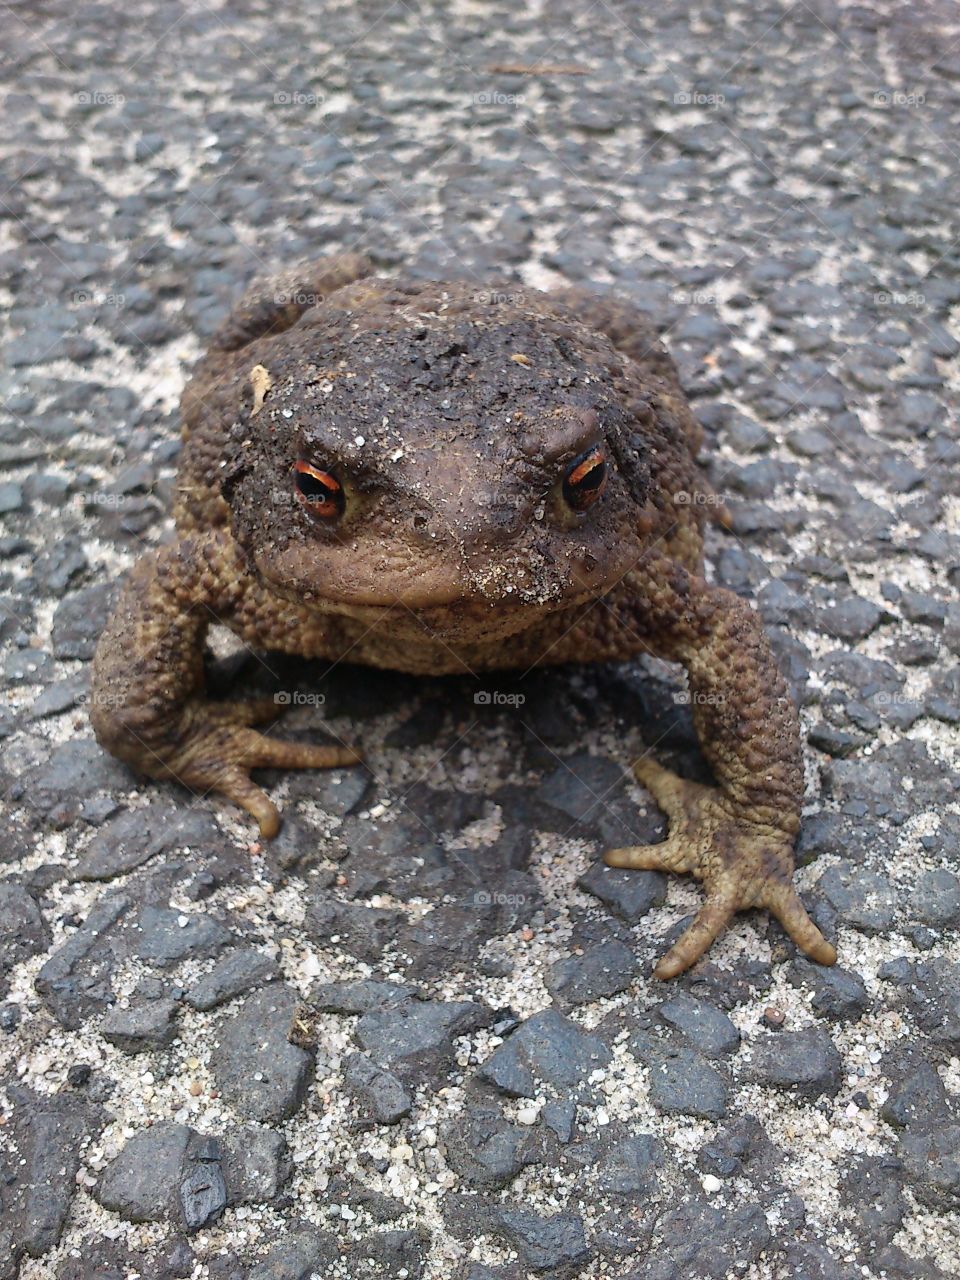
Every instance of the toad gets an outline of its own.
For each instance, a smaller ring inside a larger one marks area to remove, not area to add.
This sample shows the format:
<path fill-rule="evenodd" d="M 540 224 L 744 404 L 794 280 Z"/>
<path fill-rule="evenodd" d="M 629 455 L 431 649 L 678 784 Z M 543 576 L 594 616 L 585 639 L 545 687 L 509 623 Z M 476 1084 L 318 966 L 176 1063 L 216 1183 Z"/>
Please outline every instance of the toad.
<path fill-rule="evenodd" d="M 627 302 L 572 286 L 549 294 L 507 283 L 481 290 L 471 283 L 375 278 L 363 257 L 347 255 L 306 266 L 251 288 L 213 338 L 184 392 L 174 539 L 140 559 L 98 644 L 90 712 L 99 743 L 143 774 L 222 795 L 254 816 L 265 839 L 279 831 L 278 807 L 250 776 L 258 768 L 339 768 L 360 758 L 351 745 L 281 741 L 256 728 L 278 717 L 275 700 L 215 701 L 204 696 L 204 642 L 211 623 L 222 623 L 251 647 L 415 673 L 465 673 L 575 662 L 610 662 L 650 654 L 686 667 L 694 726 L 716 785 L 680 778 L 645 753 L 633 770 L 669 818 L 665 841 L 605 852 L 608 866 L 690 873 L 704 883 L 705 905 L 654 970 L 665 979 L 692 966 L 740 909 L 771 911 L 805 954 L 830 965 L 836 953 L 807 914 L 791 879 L 804 783 L 798 717 L 754 609 L 737 595 L 709 584 L 703 575 L 703 524 L 714 498 L 695 460 L 702 439 L 672 362 L 644 314 Z"/>

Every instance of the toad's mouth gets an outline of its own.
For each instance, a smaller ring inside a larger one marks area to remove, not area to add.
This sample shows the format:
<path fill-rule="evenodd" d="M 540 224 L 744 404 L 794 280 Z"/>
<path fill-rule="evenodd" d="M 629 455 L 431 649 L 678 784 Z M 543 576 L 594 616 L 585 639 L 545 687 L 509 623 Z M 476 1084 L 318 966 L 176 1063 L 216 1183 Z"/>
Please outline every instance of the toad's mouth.
<path fill-rule="evenodd" d="M 317 615 L 352 622 L 372 630 L 394 627 L 405 632 L 413 628 L 439 637 L 446 635 L 464 637 L 470 634 L 512 633 L 523 629 L 549 614 L 571 610 L 596 601 L 599 593 L 593 590 L 570 592 L 559 598 L 545 601 L 495 600 L 464 597 L 438 602 L 426 600 L 415 605 L 403 600 L 366 601 L 361 603 L 330 598 L 318 593 L 307 599 L 300 593 L 292 594 L 281 586 L 276 586 L 277 594 L 301 604 Z"/>
<path fill-rule="evenodd" d="M 313 612 L 343 616 L 362 621 L 378 622 L 414 614 L 435 623 L 444 618 L 461 627 L 471 620 L 481 623 L 513 615 L 541 616 L 605 595 L 619 583 L 636 559 L 635 548 L 631 557 L 622 554 L 603 564 L 587 557 L 571 557 L 562 564 L 538 564 L 520 560 L 496 558 L 473 564 L 443 560 L 411 568 L 409 563 L 401 565 L 382 561 L 366 566 L 338 557 L 315 557 L 301 553 L 260 556 L 255 562 L 260 579 L 276 594 Z"/>
<path fill-rule="evenodd" d="M 404 590 L 390 596 L 367 590 L 348 593 L 305 585 L 293 585 L 266 574 L 261 575 L 273 592 L 319 616 L 339 617 L 372 626 L 381 626 L 414 619 L 433 630 L 463 632 L 473 626 L 483 631 L 502 623 L 515 630 L 547 615 L 572 609 L 606 595 L 618 585 L 623 575 L 619 573 L 606 581 L 585 583 L 570 581 L 555 590 L 538 592 L 504 587 L 496 594 L 474 592 L 432 592 L 421 587 L 414 591 Z"/>
<path fill-rule="evenodd" d="M 319 597 L 309 603 L 316 612 L 373 623 L 389 622 L 394 619 L 421 619 L 440 628 L 443 623 L 460 627 L 472 621 L 482 624 L 503 617 L 534 615 L 570 608 L 597 598 L 596 591 L 585 591 L 566 593 L 557 599 L 535 601 L 478 599 L 474 597 L 460 597 L 450 600 L 421 602 L 414 605 L 402 600 L 360 603 Z"/>

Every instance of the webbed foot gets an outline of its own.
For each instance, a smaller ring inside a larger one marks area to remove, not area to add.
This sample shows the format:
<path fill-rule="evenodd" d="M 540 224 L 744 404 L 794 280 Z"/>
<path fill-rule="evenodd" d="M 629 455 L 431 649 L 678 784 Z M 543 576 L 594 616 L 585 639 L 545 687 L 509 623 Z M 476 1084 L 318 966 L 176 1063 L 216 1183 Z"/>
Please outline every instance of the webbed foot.
<path fill-rule="evenodd" d="M 333 768 L 359 763 L 362 755 L 352 748 L 335 744 L 311 744 L 278 740 L 266 736 L 250 726 L 275 721 L 282 710 L 271 698 L 217 703 L 197 698 L 183 706 L 175 726 L 169 726 L 162 741 L 141 738 L 138 765 L 154 776 L 173 778 L 197 793 L 216 791 L 251 814 L 258 822 L 262 838 L 271 839 L 279 832 L 281 820 L 278 808 L 250 777 L 252 768 Z"/>
<path fill-rule="evenodd" d="M 668 837 L 658 844 L 615 849 L 607 852 L 603 860 L 611 867 L 658 870 L 692 874 L 704 883 L 707 899 L 690 927 L 657 963 L 654 975 L 663 979 L 674 977 L 693 965 L 720 934 L 737 911 L 753 908 L 765 909 L 775 915 L 794 942 L 811 958 L 827 966 L 835 963 L 837 953 L 810 918 L 793 884 L 793 837 L 769 824 L 751 821 L 749 813 L 739 813 L 720 789 L 687 781 L 645 757 L 633 771 L 670 819 Z"/>

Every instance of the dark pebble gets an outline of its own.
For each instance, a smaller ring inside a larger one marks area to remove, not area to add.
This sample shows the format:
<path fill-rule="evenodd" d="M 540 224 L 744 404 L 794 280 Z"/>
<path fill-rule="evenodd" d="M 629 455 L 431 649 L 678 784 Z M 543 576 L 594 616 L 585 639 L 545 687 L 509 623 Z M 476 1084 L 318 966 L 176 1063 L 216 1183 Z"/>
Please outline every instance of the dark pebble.
<path fill-rule="evenodd" d="M 509 1096 L 533 1098 L 536 1093 L 536 1081 L 542 1081 L 561 1090 L 574 1090 L 582 1086 L 592 1071 L 608 1064 L 611 1059 L 610 1051 L 600 1038 L 586 1031 L 549 1007 L 531 1016 L 478 1068 L 477 1077 Z"/>
<path fill-rule="evenodd" d="M 496 1211 L 493 1224 L 497 1231 L 518 1254 L 523 1265 L 537 1274 L 545 1274 L 556 1280 L 570 1280 L 579 1274 L 591 1257 L 591 1251 L 587 1243 L 582 1219 L 576 1213 L 560 1213 L 546 1219 L 524 1209 L 503 1207 Z"/>
<path fill-rule="evenodd" d="M 186 1002 L 194 1008 L 203 1011 L 208 1011 L 248 991 L 272 981 L 281 975 L 275 960 L 253 948 L 242 948 L 228 953 L 217 961 L 212 970 L 197 981 L 186 993 Z"/>
<path fill-rule="evenodd" d="M 412 1097 L 400 1079 L 391 1071 L 378 1065 L 364 1053 L 351 1053 L 344 1061 L 344 1087 L 356 1096 L 374 1121 L 378 1124 L 396 1124 L 412 1109 Z"/>
<path fill-rule="evenodd" d="M 692 1047 L 708 1057 L 721 1056 L 735 1052 L 740 1043 L 740 1033 L 729 1017 L 715 1006 L 684 993 L 680 993 L 658 1006 L 657 1013 L 661 1019 L 682 1034 Z"/>
<path fill-rule="evenodd" d="M 386 1067 L 407 1085 L 438 1079 L 448 1072 L 453 1056 L 453 1039 L 490 1022 L 490 1011 L 478 1003 L 405 1000 L 372 1010 L 361 1017 L 355 1028 L 355 1036 L 361 1048 L 380 1066 Z"/>
<path fill-rule="evenodd" d="M 101 1033 L 107 1041 L 129 1055 L 151 1051 L 165 1047 L 171 1043 L 175 1034 L 176 1002 L 168 997 L 154 1000 L 132 1003 L 128 1009 L 115 1008 L 109 1011 L 101 1024 Z"/>
<path fill-rule="evenodd" d="M 863 980 L 856 974 L 836 966 L 830 968 L 798 960 L 788 970 L 787 976 L 792 985 L 812 989 L 811 1007 L 819 1015 L 833 1021 L 847 1021 L 859 1018 L 869 1005 L 869 999 Z"/>
<path fill-rule="evenodd" d="M 779 1088 L 791 1089 L 809 1098 L 815 1098 L 825 1094 L 832 1097 L 839 1089 L 842 1075 L 841 1059 L 830 1037 L 816 1027 L 798 1031 L 782 1031 L 777 1035 L 758 1039 L 752 1043 L 750 1060 L 747 1066 L 748 1075 L 759 1083 Z"/>
<path fill-rule="evenodd" d="M 312 1056 L 288 1039 L 298 1000 L 294 991 L 279 983 L 273 983 L 262 991 L 246 998 L 238 1009 L 225 1017 L 213 1038 L 210 1065 L 218 1086 L 227 1101 L 243 1116 L 258 1123 L 277 1124 L 295 1114 L 303 1101 L 311 1078 Z"/>
<path fill-rule="evenodd" d="M 618 869 L 608 867 L 601 861 L 597 861 L 578 881 L 579 887 L 596 897 L 628 924 L 634 924 L 656 906 L 662 905 L 666 898 L 667 877 L 659 872 Z"/>
<path fill-rule="evenodd" d="M 546 978 L 546 987 L 563 1006 L 571 1007 L 597 1000 L 628 989 L 639 972 L 639 963 L 633 949 L 612 939 L 589 947 L 580 955 L 575 954 L 557 961 L 551 966 Z"/>

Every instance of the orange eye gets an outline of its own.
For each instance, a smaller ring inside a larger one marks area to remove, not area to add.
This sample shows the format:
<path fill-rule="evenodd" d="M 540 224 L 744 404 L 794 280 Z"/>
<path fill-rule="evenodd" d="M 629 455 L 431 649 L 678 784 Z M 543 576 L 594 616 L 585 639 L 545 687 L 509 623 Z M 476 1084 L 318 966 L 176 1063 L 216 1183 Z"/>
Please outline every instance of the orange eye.
<path fill-rule="evenodd" d="M 601 445 L 595 445 L 575 459 L 569 467 L 563 479 L 563 496 L 568 505 L 577 512 L 586 511 L 601 495 L 607 482 L 607 464 L 604 450 Z"/>
<path fill-rule="evenodd" d="M 345 503 L 344 490 L 334 474 L 315 467 L 304 461 L 298 461 L 294 468 L 294 479 L 297 495 L 311 515 L 326 520 L 336 519 L 342 514 Z"/>

